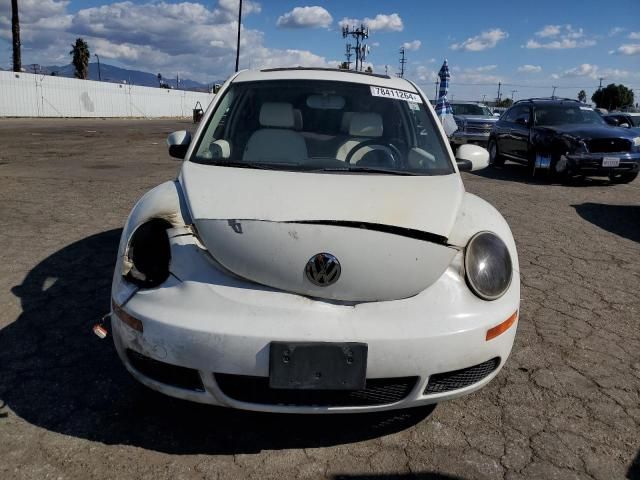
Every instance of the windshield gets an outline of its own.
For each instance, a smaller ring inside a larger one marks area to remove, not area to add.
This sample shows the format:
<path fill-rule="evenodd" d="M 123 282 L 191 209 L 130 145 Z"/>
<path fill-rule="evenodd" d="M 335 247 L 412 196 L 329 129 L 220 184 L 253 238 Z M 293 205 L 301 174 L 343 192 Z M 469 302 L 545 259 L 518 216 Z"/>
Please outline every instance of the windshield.
<path fill-rule="evenodd" d="M 492 114 L 489 109 L 489 108 L 483 105 L 473 104 L 452 104 L 452 108 L 455 115 L 471 115 L 488 116 L 492 116 Z"/>
<path fill-rule="evenodd" d="M 399 174 L 408 175 L 441 175 L 453 173 L 454 170 L 435 122 L 418 94 L 366 85 L 341 82 L 305 81 L 270 81 L 239 83 L 232 84 L 221 99 L 202 134 L 191 161 L 202 163 L 237 167 L 285 170 Z"/>
<path fill-rule="evenodd" d="M 568 105 L 551 105 L 535 107 L 535 125 L 542 126 L 556 126 L 566 124 L 587 124 L 604 125 L 606 124 L 602 117 L 589 107 Z"/>

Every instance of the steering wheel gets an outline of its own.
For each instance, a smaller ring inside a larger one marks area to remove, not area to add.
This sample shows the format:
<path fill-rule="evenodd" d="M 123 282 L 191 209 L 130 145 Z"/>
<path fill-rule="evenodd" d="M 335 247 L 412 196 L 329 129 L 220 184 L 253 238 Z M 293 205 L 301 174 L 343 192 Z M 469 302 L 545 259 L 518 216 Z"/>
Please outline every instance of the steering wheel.
<path fill-rule="evenodd" d="M 360 144 L 355 148 L 351 150 L 345 159 L 345 163 L 350 164 L 352 159 L 356 154 L 358 152 L 364 148 L 370 148 L 374 151 L 384 155 L 384 159 L 383 162 L 384 166 L 388 166 L 394 168 L 400 166 L 400 160 L 402 157 L 400 150 L 394 145 L 390 143 L 385 144 L 381 144 L 379 139 L 371 139 Z M 361 160 L 364 160 L 364 156 Z"/>

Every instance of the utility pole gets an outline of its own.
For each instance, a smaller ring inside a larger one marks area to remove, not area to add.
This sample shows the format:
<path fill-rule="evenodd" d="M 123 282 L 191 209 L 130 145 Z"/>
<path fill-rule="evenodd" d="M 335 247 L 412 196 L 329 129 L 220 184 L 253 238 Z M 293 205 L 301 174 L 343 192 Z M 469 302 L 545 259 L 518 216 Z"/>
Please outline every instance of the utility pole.
<path fill-rule="evenodd" d="M 557 86 L 552 86 L 553 90 L 552 97 L 553 100 L 555 97 L 555 93 Z"/>
<path fill-rule="evenodd" d="M 388 75 L 388 65 L 385 65 L 385 75 L 389 76 Z"/>
<path fill-rule="evenodd" d="M 99 81 L 101 81 L 101 70 L 100 61 L 99 57 L 97 53 L 94 53 L 94 57 L 95 56 L 97 60 L 98 68 Z"/>
<path fill-rule="evenodd" d="M 398 77 L 402 78 L 404 77 L 405 65 L 407 62 L 405 56 L 405 48 L 401 46 L 400 51 L 400 71 L 398 75 Z"/>
<path fill-rule="evenodd" d="M 499 104 L 501 99 L 501 82 L 499 82 L 498 85 L 497 102 L 495 103 Z"/>
<path fill-rule="evenodd" d="M 236 55 L 235 72 L 238 72 L 239 68 L 239 62 L 240 46 L 241 30 L 242 8 L 242 0 L 239 0 L 238 26 L 237 37 L 237 48 Z"/>
<path fill-rule="evenodd" d="M 599 85 L 598 90 L 601 90 L 602 88 L 602 82 L 604 79 L 605 78 L 601 77 L 599 79 Z"/>
<path fill-rule="evenodd" d="M 369 37 L 369 29 L 363 24 L 359 27 L 353 27 L 343 26 L 342 31 L 343 39 L 351 36 L 356 39 L 356 45 L 355 49 L 356 57 L 355 71 L 362 71 L 363 64 L 368 48 L 366 45 L 362 44 L 363 40 Z"/>
<path fill-rule="evenodd" d="M 176 76 L 176 90 L 180 89 L 179 88 L 179 73 L 177 73 Z"/>
<path fill-rule="evenodd" d="M 435 81 L 435 92 L 434 101 L 437 101 L 438 97 L 438 93 L 439 81 L 437 78 Z"/>
<path fill-rule="evenodd" d="M 516 90 L 511 90 L 511 95 L 512 93 L 511 97 L 512 103 L 514 99 L 514 93 L 519 92 Z"/>
<path fill-rule="evenodd" d="M 13 56 L 13 72 L 19 72 L 22 70 L 21 57 L 21 52 L 20 29 L 19 21 L 18 2 L 17 0 L 11 0 L 12 16 L 12 34 Z"/>

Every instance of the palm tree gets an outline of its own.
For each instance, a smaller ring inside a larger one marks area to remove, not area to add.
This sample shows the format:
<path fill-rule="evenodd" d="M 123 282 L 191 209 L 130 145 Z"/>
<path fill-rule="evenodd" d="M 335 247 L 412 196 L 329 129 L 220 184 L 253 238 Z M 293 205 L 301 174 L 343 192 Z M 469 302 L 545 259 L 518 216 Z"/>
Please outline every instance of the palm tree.
<path fill-rule="evenodd" d="M 18 5 L 17 0 L 12 0 L 11 4 L 12 10 L 12 29 L 13 51 L 13 69 L 16 73 L 21 71 L 21 53 L 20 30 L 18 9 Z"/>
<path fill-rule="evenodd" d="M 75 68 L 75 77 L 79 79 L 88 79 L 88 68 L 90 56 L 89 45 L 81 38 L 77 38 L 75 44 L 72 45 L 72 50 L 68 53 L 73 56 L 72 62 Z"/>

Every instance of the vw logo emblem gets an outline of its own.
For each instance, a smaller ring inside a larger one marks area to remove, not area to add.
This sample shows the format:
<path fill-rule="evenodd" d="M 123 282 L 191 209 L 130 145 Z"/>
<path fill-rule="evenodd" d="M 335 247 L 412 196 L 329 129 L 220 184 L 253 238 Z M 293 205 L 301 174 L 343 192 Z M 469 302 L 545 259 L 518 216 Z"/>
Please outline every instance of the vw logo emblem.
<path fill-rule="evenodd" d="M 326 287 L 333 284 L 339 279 L 341 272 L 341 267 L 339 262 L 335 256 L 327 253 L 318 253 L 311 258 L 307 263 L 305 267 L 305 272 L 308 279 L 315 285 L 323 287 Z"/>

